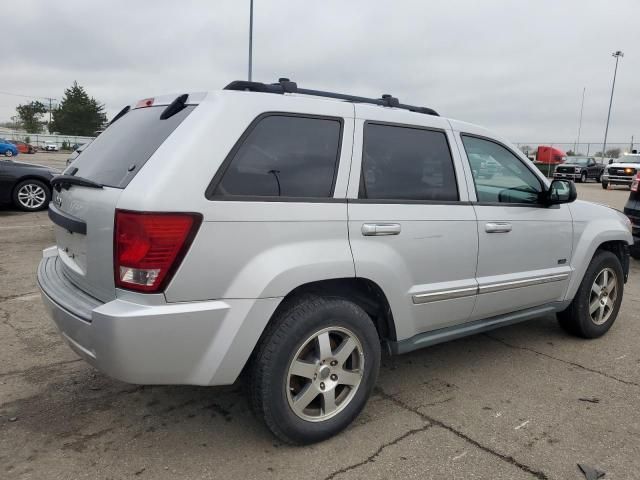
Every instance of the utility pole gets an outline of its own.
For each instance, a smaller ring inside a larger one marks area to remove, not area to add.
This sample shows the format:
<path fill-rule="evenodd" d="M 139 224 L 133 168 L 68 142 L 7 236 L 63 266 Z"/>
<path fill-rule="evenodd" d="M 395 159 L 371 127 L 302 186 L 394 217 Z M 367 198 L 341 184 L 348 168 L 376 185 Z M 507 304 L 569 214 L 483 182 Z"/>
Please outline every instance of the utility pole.
<path fill-rule="evenodd" d="M 633 151 L 634 141 L 634 137 L 632 134 L 631 139 L 630 149 L 629 152 L 632 152 Z"/>
<path fill-rule="evenodd" d="M 253 26 L 253 0 L 250 0 L 250 16 L 249 33 L 249 37 L 248 72 L 248 81 L 252 81 L 252 48 Z"/>
<path fill-rule="evenodd" d="M 586 87 L 583 87 L 581 106 L 579 118 L 579 125 L 576 144 L 574 147 L 574 152 L 578 153 L 577 152 L 579 148 L 581 131 L 581 127 L 583 115 L 584 100 L 585 98 Z"/>
<path fill-rule="evenodd" d="M 610 116 L 615 85 L 618 63 L 619 59 L 624 56 L 623 51 L 617 51 L 613 53 L 612 52 L 612 56 L 616 58 L 616 61 L 612 86 L 610 100 L 606 125 L 603 145 L 602 154 L 603 161 L 605 156 L 606 150 L 606 146 Z"/>

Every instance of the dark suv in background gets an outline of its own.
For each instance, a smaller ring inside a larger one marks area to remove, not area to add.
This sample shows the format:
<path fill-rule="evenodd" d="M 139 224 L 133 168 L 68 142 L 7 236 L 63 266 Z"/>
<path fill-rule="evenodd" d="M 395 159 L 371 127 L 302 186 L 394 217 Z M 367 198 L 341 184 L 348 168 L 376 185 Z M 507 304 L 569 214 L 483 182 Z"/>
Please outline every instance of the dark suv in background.
<path fill-rule="evenodd" d="M 553 178 L 571 179 L 575 181 L 584 183 L 590 178 L 594 179 L 599 183 L 604 169 L 604 165 L 599 163 L 592 157 L 569 157 L 565 163 L 557 166 L 554 172 Z"/>

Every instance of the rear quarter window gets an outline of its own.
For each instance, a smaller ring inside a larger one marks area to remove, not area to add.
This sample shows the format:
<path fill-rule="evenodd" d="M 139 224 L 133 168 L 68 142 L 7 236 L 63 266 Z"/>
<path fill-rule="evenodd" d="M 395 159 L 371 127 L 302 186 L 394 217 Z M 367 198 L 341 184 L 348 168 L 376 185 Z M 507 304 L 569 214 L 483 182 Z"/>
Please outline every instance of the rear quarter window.
<path fill-rule="evenodd" d="M 160 116 L 167 106 L 163 105 L 132 110 L 111 125 L 83 150 L 73 163 L 73 167 L 78 169 L 75 175 L 109 187 L 125 188 L 159 147 L 193 110 L 196 106 L 188 106 L 169 118 L 161 120 Z"/>
<path fill-rule="evenodd" d="M 208 198 L 212 200 L 244 197 L 279 198 L 325 198 L 333 196 L 333 192 L 340 151 L 342 124 L 342 119 L 284 114 L 267 114 L 258 118 L 241 139 L 225 161 L 213 181 Z"/>

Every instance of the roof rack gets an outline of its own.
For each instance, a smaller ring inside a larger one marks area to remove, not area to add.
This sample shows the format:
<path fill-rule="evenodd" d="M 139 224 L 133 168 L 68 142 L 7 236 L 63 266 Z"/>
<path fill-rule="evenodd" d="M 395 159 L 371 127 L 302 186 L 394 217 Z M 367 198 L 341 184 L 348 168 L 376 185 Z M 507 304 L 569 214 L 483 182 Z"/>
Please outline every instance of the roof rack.
<path fill-rule="evenodd" d="M 267 84 L 259 82 L 245 81 L 240 80 L 229 83 L 224 89 L 228 90 L 247 91 L 278 94 L 293 93 L 343 100 L 356 103 L 364 103 L 392 107 L 435 116 L 440 116 L 437 112 L 431 108 L 401 104 L 398 99 L 388 94 L 384 94 L 381 98 L 376 99 L 345 94 L 315 90 L 298 88 L 297 83 L 285 78 L 280 78 L 277 83 Z"/>

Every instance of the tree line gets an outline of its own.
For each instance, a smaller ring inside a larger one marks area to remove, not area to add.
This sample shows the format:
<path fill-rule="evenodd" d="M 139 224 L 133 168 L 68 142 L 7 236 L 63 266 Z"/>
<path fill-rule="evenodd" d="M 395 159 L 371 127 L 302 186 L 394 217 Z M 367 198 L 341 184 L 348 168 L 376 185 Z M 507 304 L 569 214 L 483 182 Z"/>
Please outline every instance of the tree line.
<path fill-rule="evenodd" d="M 88 95 L 84 88 L 74 81 L 73 85 L 65 90 L 62 100 L 56 107 L 51 109 L 51 122 L 45 120 L 45 114 L 49 112 L 48 107 L 40 101 L 35 101 L 19 105 L 16 110 L 19 121 L 18 127 L 23 128 L 30 134 L 41 134 L 45 125 L 50 133 L 58 133 L 66 135 L 89 136 L 94 136 L 106 126 L 107 120 L 104 105 Z"/>

